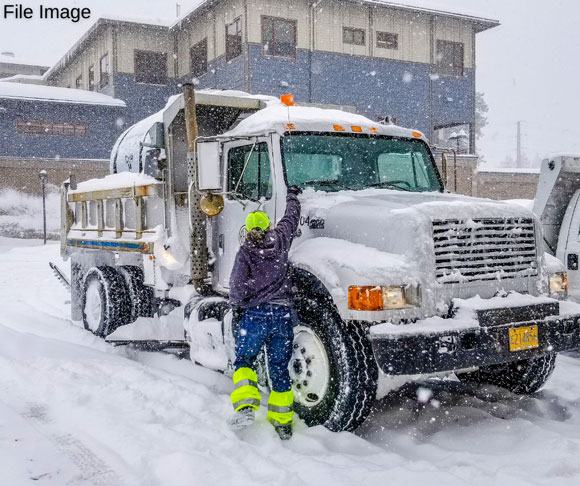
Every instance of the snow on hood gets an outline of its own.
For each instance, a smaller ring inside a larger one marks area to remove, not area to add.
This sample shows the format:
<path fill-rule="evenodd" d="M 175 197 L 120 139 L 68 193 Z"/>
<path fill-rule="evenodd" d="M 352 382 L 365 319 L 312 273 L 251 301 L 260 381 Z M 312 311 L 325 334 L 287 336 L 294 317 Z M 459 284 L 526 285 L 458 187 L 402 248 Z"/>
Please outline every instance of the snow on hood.
<path fill-rule="evenodd" d="M 382 282 L 387 274 L 396 279 L 404 280 L 411 285 L 417 282 L 408 278 L 412 268 L 401 255 L 394 255 L 360 244 L 349 242 L 344 240 L 321 237 L 308 240 L 296 246 L 291 250 L 290 259 L 295 265 L 310 271 L 332 288 L 340 287 L 340 278 L 336 270 L 343 269 L 362 275 L 371 280 Z"/>
<path fill-rule="evenodd" d="M 533 214 L 526 208 L 501 202 L 446 193 L 415 193 L 384 189 L 369 189 L 361 191 L 344 191 L 329 193 L 308 188 L 300 197 L 302 205 L 302 216 L 324 221 L 323 228 L 310 230 L 303 225 L 302 229 L 313 237 L 325 237 L 345 240 L 399 255 L 424 255 L 432 253 L 432 220 L 458 219 L 466 221 L 484 218 L 534 218 Z"/>
<path fill-rule="evenodd" d="M 299 106 L 287 107 L 278 100 L 271 100 L 267 107 L 248 117 L 232 130 L 226 133 L 225 136 L 245 136 L 251 134 L 258 134 L 275 131 L 280 134 L 288 131 L 287 125 L 290 124 L 294 126 L 293 130 L 300 131 L 329 132 L 336 132 L 334 126 L 339 125 L 344 128 L 346 132 L 351 132 L 351 126 L 361 127 L 364 133 L 371 133 L 375 134 L 413 138 L 413 131 L 408 129 L 392 125 L 384 125 L 373 121 L 361 115 L 354 114 L 335 109 Z M 421 138 L 425 141 L 425 137 L 421 134 Z"/>

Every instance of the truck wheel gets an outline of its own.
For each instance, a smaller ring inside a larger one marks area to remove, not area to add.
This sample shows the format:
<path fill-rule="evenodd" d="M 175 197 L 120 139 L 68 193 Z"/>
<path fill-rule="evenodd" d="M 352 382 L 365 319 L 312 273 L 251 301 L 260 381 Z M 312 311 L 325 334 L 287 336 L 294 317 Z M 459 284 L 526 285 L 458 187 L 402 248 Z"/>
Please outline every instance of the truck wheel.
<path fill-rule="evenodd" d="M 364 330 L 358 326 L 345 324 L 335 311 L 328 305 L 319 305 L 311 300 L 297 304 L 299 320 L 294 328 L 293 353 L 289 367 L 294 393 L 294 407 L 299 416 L 310 426 L 321 424 L 333 431 L 354 430 L 364 422 L 370 412 L 376 396 L 378 376 L 378 370 L 371 347 Z"/>
<path fill-rule="evenodd" d="M 504 388 L 516 394 L 531 394 L 536 392 L 544 385 L 551 375 L 555 367 L 556 353 L 550 353 L 540 357 L 527 359 L 509 363 L 480 367 L 477 371 L 466 373 L 456 374 L 461 381 L 469 383 L 490 384 Z"/>
<path fill-rule="evenodd" d="M 128 292 L 130 316 L 126 323 L 132 323 L 139 317 L 152 317 L 152 289 L 143 284 L 143 273 L 142 269 L 136 266 L 121 266 L 116 269 L 124 280 Z"/>
<path fill-rule="evenodd" d="M 119 326 L 127 323 L 130 315 L 130 308 L 124 279 L 112 267 L 93 267 L 87 273 L 84 280 L 82 296 L 82 315 L 85 328 L 100 337 L 105 337 L 110 334 Z"/>

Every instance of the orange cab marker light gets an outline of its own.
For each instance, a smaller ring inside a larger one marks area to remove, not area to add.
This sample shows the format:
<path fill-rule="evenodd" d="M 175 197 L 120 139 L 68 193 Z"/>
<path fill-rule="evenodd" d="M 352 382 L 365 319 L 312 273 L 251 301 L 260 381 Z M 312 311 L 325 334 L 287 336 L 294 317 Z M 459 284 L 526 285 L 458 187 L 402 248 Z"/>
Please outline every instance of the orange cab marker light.
<path fill-rule="evenodd" d="M 290 94 L 285 94 L 280 97 L 282 103 L 287 106 L 294 106 L 295 104 L 294 100 L 294 96 Z"/>
<path fill-rule="evenodd" d="M 370 130 L 370 132 L 374 133 L 378 133 L 378 129 L 374 127 L 372 127 L 368 130 Z"/>
<path fill-rule="evenodd" d="M 372 311 L 383 310 L 383 289 L 379 286 L 350 286 L 348 290 L 348 306 L 350 310 Z"/>
<path fill-rule="evenodd" d="M 343 127 L 339 125 L 333 125 L 334 130 L 337 131 L 345 131 L 344 127 Z"/>
<path fill-rule="evenodd" d="M 289 124 L 286 124 L 286 130 L 295 130 L 295 125 L 291 123 L 287 123 Z"/>
<path fill-rule="evenodd" d="M 422 136 L 423 135 L 419 132 L 413 131 L 415 132 L 412 132 L 413 137 L 417 138 L 421 138 Z"/>
<path fill-rule="evenodd" d="M 362 128 L 359 126 L 351 126 L 351 130 L 354 132 L 362 132 Z"/>

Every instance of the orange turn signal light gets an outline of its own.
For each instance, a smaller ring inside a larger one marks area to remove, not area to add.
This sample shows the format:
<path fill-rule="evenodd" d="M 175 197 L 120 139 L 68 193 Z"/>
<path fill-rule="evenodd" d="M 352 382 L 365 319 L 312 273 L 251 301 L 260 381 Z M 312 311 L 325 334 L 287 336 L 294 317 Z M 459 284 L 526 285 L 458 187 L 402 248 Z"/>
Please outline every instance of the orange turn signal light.
<path fill-rule="evenodd" d="M 383 289 L 379 286 L 350 286 L 348 290 L 348 308 L 354 310 L 368 311 L 383 310 Z"/>
<path fill-rule="evenodd" d="M 286 94 L 281 96 L 281 101 L 284 105 L 289 106 L 294 106 L 295 104 L 294 100 L 294 96 L 290 94 Z"/>

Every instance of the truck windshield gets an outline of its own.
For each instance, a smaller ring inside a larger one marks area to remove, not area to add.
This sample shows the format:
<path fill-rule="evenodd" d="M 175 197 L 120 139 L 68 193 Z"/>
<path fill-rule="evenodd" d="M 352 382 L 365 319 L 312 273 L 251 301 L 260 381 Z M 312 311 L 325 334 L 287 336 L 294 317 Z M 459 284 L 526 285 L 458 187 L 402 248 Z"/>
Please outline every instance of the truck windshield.
<path fill-rule="evenodd" d="M 420 141 L 386 137 L 351 135 L 293 134 L 282 138 L 282 152 L 288 185 L 296 185 L 331 192 L 343 190 L 360 190 L 374 187 L 416 192 L 441 191 L 442 187 L 434 164 L 424 142 Z"/>

